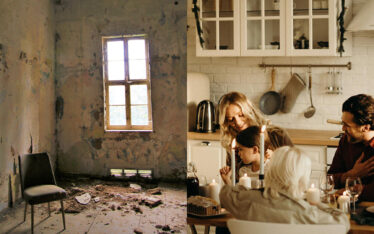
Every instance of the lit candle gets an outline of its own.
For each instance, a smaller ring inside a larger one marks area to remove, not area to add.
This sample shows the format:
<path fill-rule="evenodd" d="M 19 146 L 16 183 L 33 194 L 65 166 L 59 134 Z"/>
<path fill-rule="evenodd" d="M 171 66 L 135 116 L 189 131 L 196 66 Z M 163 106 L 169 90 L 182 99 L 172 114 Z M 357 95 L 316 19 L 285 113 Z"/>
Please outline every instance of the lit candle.
<path fill-rule="evenodd" d="M 264 179 L 264 148 L 264 133 L 266 129 L 266 125 L 264 125 L 261 127 L 260 138 L 260 172 L 259 179 L 262 180 Z"/>
<path fill-rule="evenodd" d="M 349 206 L 350 202 L 350 198 L 351 197 L 347 196 L 346 190 L 345 192 L 344 190 L 343 195 L 339 196 L 338 201 L 339 207 L 343 212 L 348 213 L 349 213 Z"/>
<path fill-rule="evenodd" d="M 239 179 L 239 184 L 243 186 L 248 189 L 252 188 L 251 187 L 251 178 L 247 176 L 247 173 L 245 173 L 244 176 Z"/>
<path fill-rule="evenodd" d="M 218 182 L 217 184 L 214 178 L 212 181 L 213 182 L 209 184 L 209 194 L 210 198 L 214 199 L 215 200 L 219 203 L 220 201 L 219 196 L 220 188 L 218 184 Z"/>
<path fill-rule="evenodd" d="M 315 188 L 314 184 L 311 184 L 311 186 L 307 191 L 306 197 L 307 201 L 312 205 L 315 205 L 319 203 L 320 201 L 320 194 L 319 189 Z"/>
<path fill-rule="evenodd" d="M 232 179 L 232 184 L 234 187 L 236 182 L 235 180 L 236 176 L 235 178 L 235 169 L 236 163 L 235 150 L 236 142 L 235 137 L 232 142 L 231 159 L 231 163 Z"/>

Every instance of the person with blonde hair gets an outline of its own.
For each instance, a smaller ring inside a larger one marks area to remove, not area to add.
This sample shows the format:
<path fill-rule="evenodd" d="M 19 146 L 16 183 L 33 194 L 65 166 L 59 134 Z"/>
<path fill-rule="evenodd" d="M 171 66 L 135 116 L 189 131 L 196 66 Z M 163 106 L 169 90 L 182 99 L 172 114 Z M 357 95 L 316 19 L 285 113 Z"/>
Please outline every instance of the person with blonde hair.
<path fill-rule="evenodd" d="M 269 121 L 265 119 L 264 115 L 253 104 L 245 95 L 239 92 L 231 92 L 222 96 L 219 103 L 219 119 L 221 138 L 221 144 L 227 150 L 226 164 L 227 166 L 221 169 L 221 174 L 224 170 L 226 174 L 230 170 L 231 164 L 231 151 L 233 138 L 234 140 L 239 132 L 251 126 L 258 126 L 267 125 L 265 136 L 266 134 L 266 139 L 270 141 L 270 149 L 266 156 L 269 158 L 273 150 L 281 146 L 288 145 L 293 147 L 293 143 L 285 130 L 276 126 L 270 125 Z M 236 153 L 236 180 L 238 180 L 238 171 L 241 167 L 243 163 L 239 156 Z"/>
<path fill-rule="evenodd" d="M 221 205 L 227 209 L 235 218 L 244 220 L 265 222 L 299 224 L 343 224 L 348 232 L 350 225 L 349 220 L 345 213 L 337 209 L 331 208 L 325 204 L 311 205 L 303 199 L 303 195 L 309 184 L 309 179 L 311 172 L 311 160 L 299 149 L 295 147 L 284 146 L 275 150 L 269 163 L 269 168 L 265 173 L 264 190 L 248 190 L 244 187 L 240 185 L 234 186 L 224 185 L 220 193 L 220 199 Z"/>

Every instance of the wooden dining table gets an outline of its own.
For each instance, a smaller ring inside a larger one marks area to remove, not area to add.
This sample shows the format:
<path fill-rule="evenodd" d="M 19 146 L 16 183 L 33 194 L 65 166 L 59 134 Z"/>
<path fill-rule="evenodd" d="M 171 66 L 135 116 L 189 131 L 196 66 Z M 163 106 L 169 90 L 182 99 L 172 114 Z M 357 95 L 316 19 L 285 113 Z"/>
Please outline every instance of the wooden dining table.
<path fill-rule="evenodd" d="M 190 227 L 193 234 L 197 234 L 197 231 L 195 225 L 201 225 L 205 226 L 204 232 L 205 234 L 209 234 L 211 225 L 212 226 L 219 227 L 227 227 L 227 221 L 230 219 L 234 218 L 232 214 L 228 213 L 227 214 L 220 216 L 205 218 L 198 217 L 192 216 L 187 215 L 187 223 Z M 365 225 L 361 225 L 357 224 L 354 220 L 351 219 L 350 222 L 351 226 L 349 232 L 347 233 L 352 234 L 374 234 L 374 226 Z M 374 206 L 374 202 L 362 202 L 357 206 L 364 208 L 371 206 Z"/>

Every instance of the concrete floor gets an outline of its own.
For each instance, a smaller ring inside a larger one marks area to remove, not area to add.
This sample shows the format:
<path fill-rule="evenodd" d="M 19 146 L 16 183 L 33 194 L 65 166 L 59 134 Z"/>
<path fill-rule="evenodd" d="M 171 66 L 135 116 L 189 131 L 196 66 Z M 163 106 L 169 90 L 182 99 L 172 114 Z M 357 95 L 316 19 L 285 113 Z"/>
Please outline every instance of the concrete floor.
<path fill-rule="evenodd" d="M 60 210 L 60 202 L 51 202 L 51 215 L 49 218 L 47 204 L 35 205 L 34 224 L 34 233 L 148 233 L 187 233 L 186 214 L 186 194 L 184 185 L 164 184 L 157 185 L 161 190 L 161 194 L 155 195 L 150 194 L 146 188 L 142 186 L 141 190 L 135 189 L 123 184 L 109 183 L 97 180 L 77 183 L 69 182 L 64 185 L 58 184 L 66 189 L 69 195 L 64 201 L 66 223 L 66 229 L 63 230 L 62 216 Z M 0 213 L 0 233 L 31 233 L 31 214 L 29 205 L 25 223 L 23 221 L 24 201 L 14 207 L 5 211 Z M 91 201 L 86 205 L 79 204 L 74 197 L 88 192 L 92 197 Z M 149 198 L 156 200 L 160 199 L 162 203 L 152 208 L 143 201 Z M 100 201 L 96 202 L 92 199 L 99 196 Z"/>

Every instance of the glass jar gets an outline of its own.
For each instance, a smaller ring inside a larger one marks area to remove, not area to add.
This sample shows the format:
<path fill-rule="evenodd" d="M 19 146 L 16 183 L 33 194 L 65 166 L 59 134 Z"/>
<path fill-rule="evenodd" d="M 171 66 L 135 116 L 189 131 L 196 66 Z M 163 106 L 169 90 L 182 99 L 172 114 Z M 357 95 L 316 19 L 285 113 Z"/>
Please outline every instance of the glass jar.
<path fill-rule="evenodd" d="M 199 195 L 199 181 L 197 176 L 196 175 L 196 169 L 193 163 L 189 163 L 188 165 L 187 174 L 187 197 Z"/>

